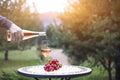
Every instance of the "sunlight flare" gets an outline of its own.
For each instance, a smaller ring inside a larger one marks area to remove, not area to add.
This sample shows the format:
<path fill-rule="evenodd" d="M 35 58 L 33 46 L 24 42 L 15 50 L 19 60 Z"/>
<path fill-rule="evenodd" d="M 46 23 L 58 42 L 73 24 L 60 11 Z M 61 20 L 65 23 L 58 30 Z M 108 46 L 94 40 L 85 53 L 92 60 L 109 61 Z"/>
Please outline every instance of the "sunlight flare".
<path fill-rule="evenodd" d="M 43 13 L 53 11 L 60 12 L 64 12 L 64 9 L 67 3 L 67 1 L 65 0 L 27 0 L 27 2 L 30 6 L 32 11 L 34 11 L 33 8 L 33 2 L 35 4 L 36 8 L 39 13 Z"/>

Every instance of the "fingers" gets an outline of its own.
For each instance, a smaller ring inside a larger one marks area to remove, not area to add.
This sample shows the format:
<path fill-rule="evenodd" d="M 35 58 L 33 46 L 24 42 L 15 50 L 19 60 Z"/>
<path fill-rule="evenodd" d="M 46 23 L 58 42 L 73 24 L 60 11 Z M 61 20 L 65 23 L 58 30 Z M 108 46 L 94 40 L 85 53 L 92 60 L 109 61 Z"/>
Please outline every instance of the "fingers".
<path fill-rule="evenodd" d="M 11 41 L 14 42 L 19 42 L 23 40 L 23 36 L 24 36 L 22 29 L 13 23 L 9 29 L 11 34 Z"/>
<path fill-rule="evenodd" d="M 15 37 L 14 33 L 11 33 L 11 41 L 14 42 L 15 41 Z"/>
<path fill-rule="evenodd" d="M 14 42 L 19 42 L 23 40 L 23 37 L 24 35 L 21 29 L 20 31 L 19 31 L 12 33 L 11 34 L 11 41 Z"/>
<path fill-rule="evenodd" d="M 23 40 L 24 35 L 21 29 L 20 31 L 18 31 L 17 35 L 18 33 L 17 41 L 19 42 Z"/>

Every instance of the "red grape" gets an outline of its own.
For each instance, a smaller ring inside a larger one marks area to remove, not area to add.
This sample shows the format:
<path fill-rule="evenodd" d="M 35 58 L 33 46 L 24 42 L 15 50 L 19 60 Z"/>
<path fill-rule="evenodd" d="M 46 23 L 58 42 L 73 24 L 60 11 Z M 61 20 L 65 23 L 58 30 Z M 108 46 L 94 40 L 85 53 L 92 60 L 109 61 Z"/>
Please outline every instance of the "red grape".
<path fill-rule="evenodd" d="M 62 67 L 62 63 L 61 65 L 57 59 L 52 59 L 54 60 L 48 60 L 48 61 L 44 66 L 44 70 L 49 72 L 50 71 L 58 70 L 58 69 Z"/>

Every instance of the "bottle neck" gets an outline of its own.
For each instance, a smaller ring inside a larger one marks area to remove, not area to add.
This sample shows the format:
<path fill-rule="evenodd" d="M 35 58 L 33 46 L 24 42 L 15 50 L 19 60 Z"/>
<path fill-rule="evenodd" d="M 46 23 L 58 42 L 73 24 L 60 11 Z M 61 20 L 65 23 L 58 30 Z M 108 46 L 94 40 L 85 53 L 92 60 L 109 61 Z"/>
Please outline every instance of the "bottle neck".
<path fill-rule="evenodd" d="M 39 36 L 46 36 L 46 32 L 38 32 Z"/>
<path fill-rule="evenodd" d="M 29 33 L 41 36 L 46 36 L 46 32 L 39 32 L 26 30 L 23 30 L 24 33 Z"/>

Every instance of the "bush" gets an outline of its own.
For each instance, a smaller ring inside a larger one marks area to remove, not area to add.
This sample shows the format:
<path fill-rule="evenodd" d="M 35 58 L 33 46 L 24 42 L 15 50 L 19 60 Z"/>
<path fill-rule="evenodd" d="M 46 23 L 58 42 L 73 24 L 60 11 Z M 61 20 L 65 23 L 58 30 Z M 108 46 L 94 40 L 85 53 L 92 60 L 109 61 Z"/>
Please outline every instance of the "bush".
<path fill-rule="evenodd" d="M 3 72 L 1 76 L 0 74 L 0 80 L 35 80 L 29 77 L 21 76 L 17 74 L 13 73 L 9 73 Z"/>

